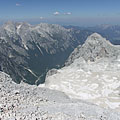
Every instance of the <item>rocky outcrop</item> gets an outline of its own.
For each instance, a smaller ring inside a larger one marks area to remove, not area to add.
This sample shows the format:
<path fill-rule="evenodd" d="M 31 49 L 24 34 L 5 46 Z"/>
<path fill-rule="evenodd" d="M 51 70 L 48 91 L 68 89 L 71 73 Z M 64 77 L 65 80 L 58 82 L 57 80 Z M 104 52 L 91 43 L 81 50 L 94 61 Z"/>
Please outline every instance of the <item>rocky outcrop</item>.
<path fill-rule="evenodd" d="M 85 102 L 79 100 L 71 99 L 64 94 L 64 93 L 53 90 L 48 89 L 35 86 L 31 86 L 24 83 L 18 84 L 14 83 L 10 77 L 10 76 L 2 72 L 0 72 L 0 119 L 3 120 L 42 120 L 91 120 L 116 120 L 120 120 L 120 113 L 110 110 L 104 109 L 92 104 Z"/>
<path fill-rule="evenodd" d="M 120 55 L 120 46 L 118 45 L 113 45 L 107 40 L 97 33 L 94 33 L 88 37 L 85 43 L 85 44 L 78 46 L 72 53 L 65 64 L 68 65 L 72 63 L 73 63 L 74 60 L 81 57 L 84 58 L 85 61 L 93 61 L 93 62 L 97 60 L 95 59 L 104 58 L 110 58 L 110 59 L 114 57 L 117 58 L 118 55 Z"/>

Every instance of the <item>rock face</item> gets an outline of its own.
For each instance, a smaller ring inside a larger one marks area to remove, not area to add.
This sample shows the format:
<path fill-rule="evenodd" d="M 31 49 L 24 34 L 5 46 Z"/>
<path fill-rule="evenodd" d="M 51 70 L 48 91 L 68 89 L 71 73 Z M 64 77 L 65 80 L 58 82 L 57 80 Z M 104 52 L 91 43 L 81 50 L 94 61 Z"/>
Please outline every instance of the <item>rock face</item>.
<path fill-rule="evenodd" d="M 66 65 L 67 65 L 71 64 L 74 60 L 74 59 L 82 57 L 82 59 L 83 57 L 85 61 L 93 61 L 93 62 L 97 60 L 95 59 L 104 58 L 110 58 L 110 59 L 114 57 L 117 58 L 117 57 L 120 53 L 120 46 L 118 45 L 114 46 L 116 45 L 113 45 L 107 40 L 97 33 L 94 33 L 88 37 L 85 43 L 85 44 L 78 46 L 73 52 L 68 59 L 67 63 L 66 61 Z"/>
<path fill-rule="evenodd" d="M 31 86 L 24 83 L 18 84 L 14 83 L 10 77 L 10 76 L 2 72 L 0 72 L 0 119 L 3 120 L 120 120 L 120 113 L 110 110 L 104 109 L 92 104 L 84 102 L 79 100 L 71 99 L 64 94 L 64 93 L 53 90 L 52 90 L 46 88 L 42 88 L 35 86 Z"/>
<path fill-rule="evenodd" d="M 52 89 L 61 91 L 66 93 L 69 97 L 74 98 L 80 99 L 91 102 L 103 107 L 115 109 L 120 111 L 120 60 L 120 46 L 113 45 L 108 41 L 100 35 L 96 33 L 94 33 L 88 37 L 86 41 L 82 46 L 78 46 L 72 53 L 68 59 L 64 67 L 58 70 L 57 70 L 55 74 L 49 75 L 46 77 L 45 84 L 46 87 Z"/>
<path fill-rule="evenodd" d="M 11 76 L 15 82 L 20 83 L 21 81 L 22 80 L 30 84 L 38 84 L 42 82 L 44 82 L 44 77 L 47 70 L 56 67 L 63 65 L 65 61 L 73 49 L 79 44 L 81 44 L 81 41 L 84 41 L 86 37 L 89 33 L 88 34 L 87 32 L 85 37 L 82 36 L 78 38 L 76 34 L 81 34 L 81 30 L 77 33 L 70 29 L 66 29 L 63 27 L 59 25 L 42 23 L 38 25 L 34 25 L 34 26 L 27 23 L 19 23 L 9 22 L 0 27 L 0 64 L 1 70 L 5 72 Z"/>

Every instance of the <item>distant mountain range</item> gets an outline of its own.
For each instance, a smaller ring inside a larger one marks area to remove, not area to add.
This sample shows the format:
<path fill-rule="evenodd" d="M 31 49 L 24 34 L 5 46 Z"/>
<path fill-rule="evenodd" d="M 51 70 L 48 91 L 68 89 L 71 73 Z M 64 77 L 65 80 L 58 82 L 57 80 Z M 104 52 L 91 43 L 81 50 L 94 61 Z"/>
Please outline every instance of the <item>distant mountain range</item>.
<path fill-rule="evenodd" d="M 22 81 L 21 80 L 30 84 L 38 84 L 44 82 L 44 78 L 47 71 L 53 67 L 57 68 L 63 65 L 69 55 L 73 50 L 76 47 L 80 44 L 82 44 L 87 37 L 92 32 L 75 30 L 70 29 L 66 29 L 63 27 L 59 25 L 42 23 L 38 25 L 34 25 L 34 26 L 27 23 L 20 23 L 8 22 L 1 27 L 0 28 L 0 69 L 8 74 L 12 77 L 15 82 L 19 83 Z"/>
<path fill-rule="evenodd" d="M 94 33 L 95 32 L 99 33 L 100 34 L 107 39 L 111 41 L 110 42 L 117 45 L 118 44 L 120 44 L 120 25 L 116 25 L 102 24 L 104 25 L 99 25 L 92 27 L 86 27 L 72 26 L 65 26 L 65 28 L 69 28 L 70 30 L 70 28 L 76 30 L 81 30 L 84 31 L 82 30 L 89 31 L 90 31 Z"/>

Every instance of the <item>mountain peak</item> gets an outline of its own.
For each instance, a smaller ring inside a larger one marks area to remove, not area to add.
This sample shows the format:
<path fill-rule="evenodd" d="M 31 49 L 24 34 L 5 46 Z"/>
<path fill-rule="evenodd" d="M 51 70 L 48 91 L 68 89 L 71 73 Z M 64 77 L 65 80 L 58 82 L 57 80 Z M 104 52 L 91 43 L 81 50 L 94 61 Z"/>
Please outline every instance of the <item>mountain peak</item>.
<path fill-rule="evenodd" d="M 97 33 L 94 33 L 89 36 L 90 37 L 101 38 L 103 37 L 101 35 Z"/>
<path fill-rule="evenodd" d="M 12 21 L 8 21 L 3 25 L 13 25 L 16 24 Z"/>
<path fill-rule="evenodd" d="M 5 23 L 2 27 L 4 29 L 10 32 L 15 32 L 16 28 L 15 22 L 9 21 Z"/>
<path fill-rule="evenodd" d="M 94 34 L 90 35 L 82 46 L 79 46 L 74 50 L 65 64 L 66 65 L 68 65 L 74 62 L 74 60 L 81 57 L 84 58 L 85 61 L 96 61 L 96 59 L 105 58 L 110 58 L 110 59 L 114 57 L 117 57 L 119 54 L 120 49 L 119 45 L 117 48 L 116 46 L 112 44 L 107 40 L 97 33 L 92 33 Z"/>
<path fill-rule="evenodd" d="M 106 42 L 107 40 L 101 36 L 101 35 L 97 33 L 94 33 L 88 37 L 85 43 L 93 44 L 97 44 L 101 42 L 102 43 Z"/>

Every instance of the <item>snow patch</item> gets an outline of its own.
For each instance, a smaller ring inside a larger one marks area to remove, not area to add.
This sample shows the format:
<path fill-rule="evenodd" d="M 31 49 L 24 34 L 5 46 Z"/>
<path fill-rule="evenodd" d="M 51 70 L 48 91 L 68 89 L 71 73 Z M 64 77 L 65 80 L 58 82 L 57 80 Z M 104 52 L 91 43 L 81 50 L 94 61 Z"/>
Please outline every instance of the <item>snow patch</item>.
<path fill-rule="evenodd" d="M 37 47 L 43 56 L 43 53 L 40 47 L 39 46 L 38 44 Z"/>
<path fill-rule="evenodd" d="M 34 76 L 38 78 L 38 76 L 31 70 L 27 68 L 24 68 L 27 70 Z"/>

